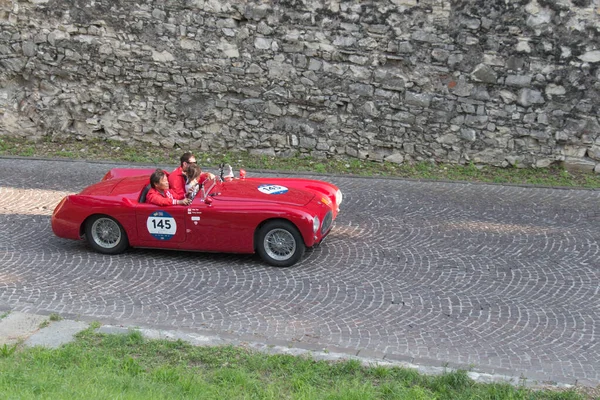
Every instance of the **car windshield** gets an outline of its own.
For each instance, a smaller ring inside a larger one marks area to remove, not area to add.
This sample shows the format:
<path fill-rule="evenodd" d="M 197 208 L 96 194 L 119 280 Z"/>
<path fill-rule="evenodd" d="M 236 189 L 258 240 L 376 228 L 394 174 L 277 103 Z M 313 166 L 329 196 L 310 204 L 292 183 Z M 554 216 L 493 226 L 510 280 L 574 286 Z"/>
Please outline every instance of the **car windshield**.
<path fill-rule="evenodd" d="M 213 190 L 217 183 L 218 178 L 215 177 L 214 179 L 206 179 L 201 187 L 200 191 L 198 192 L 198 196 L 195 197 L 199 198 L 202 203 L 211 192 Z"/>
<path fill-rule="evenodd" d="M 198 198 L 202 203 L 209 196 L 220 183 L 230 181 L 235 178 L 233 173 L 232 168 L 229 164 L 221 164 L 219 167 L 219 173 L 213 179 L 209 178 L 204 181 L 200 189 L 194 199 Z"/>

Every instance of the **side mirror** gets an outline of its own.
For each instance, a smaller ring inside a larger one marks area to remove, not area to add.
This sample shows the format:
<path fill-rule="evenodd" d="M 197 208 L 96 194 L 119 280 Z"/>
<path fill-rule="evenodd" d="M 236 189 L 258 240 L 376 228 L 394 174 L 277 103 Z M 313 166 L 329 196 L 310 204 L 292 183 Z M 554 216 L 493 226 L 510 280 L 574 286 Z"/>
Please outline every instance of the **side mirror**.
<path fill-rule="evenodd" d="M 245 179 L 246 175 L 246 171 L 244 169 L 240 169 L 239 171 L 239 175 L 240 179 Z"/>
<path fill-rule="evenodd" d="M 204 203 L 208 205 L 209 206 L 211 206 L 213 201 L 213 198 L 209 196 L 208 196 L 204 199 Z"/>

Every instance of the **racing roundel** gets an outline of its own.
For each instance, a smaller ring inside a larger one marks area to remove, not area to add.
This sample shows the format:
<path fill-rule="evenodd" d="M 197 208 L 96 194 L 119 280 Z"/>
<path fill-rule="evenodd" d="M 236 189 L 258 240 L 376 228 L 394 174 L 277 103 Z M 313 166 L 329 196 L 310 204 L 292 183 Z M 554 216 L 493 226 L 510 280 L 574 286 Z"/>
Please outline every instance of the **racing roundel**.
<path fill-rule="evenodd" d="M 149 216 L 147 220 L 147 228 L 150 234 L 155 238 L 161 240 L 168 240 L 172 238 L 176 234 L 177 230 L 177 225 L 175 219 L 171 215 L 164 211 L 156 211 Z"/>
<path fill-rule="evenodd" d="M 272 195 L 283 194 L 287 192 L 288 188 L 283 186 L 277 185 L 265 184 L 263 184 L 258 186 L 258 190 L 263 193 Z"/>

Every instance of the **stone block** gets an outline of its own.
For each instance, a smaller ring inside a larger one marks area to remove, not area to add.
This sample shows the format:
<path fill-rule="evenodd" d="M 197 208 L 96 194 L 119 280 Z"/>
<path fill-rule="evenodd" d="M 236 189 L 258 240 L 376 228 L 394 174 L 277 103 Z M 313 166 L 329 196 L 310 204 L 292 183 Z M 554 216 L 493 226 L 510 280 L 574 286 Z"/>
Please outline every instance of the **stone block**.
<path fill-rule="evenodd" d="M 267 148 L 263 149 L 251 149 L 249 150 L 249 154 L 255 156 L 262 156 L 275 157 L 276 155 L 274 149 L 270 148 Z"/>
<path fill-rule="evenodd" d="M 564 154 L 565 156 L 569 156 L 577 158 L 582 158 L 586 155 L 587 149 L 587 148 L 583 146 L 573 145 L 566 145 L 561 149 L 561 154 Z"/>
<path fill-rule="evenodd" d="M 578 172 L 594 172 L 596 168 L 597 164 L 596 162 L 589 159 L 583 158 L 566 157 L 564 161 L 561 163 L 564 168 L 569 171 Z"/>
<path fill-rule="evenodd" d="M 36 55 L 37 51 L 37 47 L 34 42 L 29 41 L 27 41 L 22 44 L 22 50 L 24 55 L 28 57 L 32 57 Z"/>
<path fill-rule="evenodd" d="M 443 144 L 447 144 L 451 145 L 456 143 L 460 140 L 459 139 L 456 135 L 452 134 L 446 134 L 441 136 L 436 139 L 436 142 Z"/>
<path fill-rule="evenodd" d="M 541 104 L 545 103 L 545 99 L 540 91 L 529 89 L 521 89 L 517 102 L 524 107 L 528 107 L 535 104 Z"/>
<path fill-rule="evenodd" d="M 430 105 L 432 97 L 430 94 L 423 93 L 405 92 L 405 104 L 413 105 L 426 108 Z"/>
<path fill-rule="evenodd" d="M 440 41 L 439 37 L 436 34 L 429 32 L 421 30 L 412 33 L 411 38 L 411 39 L 419 42 L 423 42 L 434 43 Z"/>
<path fill-rule="evenodd" d="M 393 120 L 409 124 L 414 124 L 416 120 L 416 116 L 408 112 L 406 112 L 402 111 L 395 114 L 390 117 Z"/>
<path fill-rule="evenodd" d="M 439 49 L 433 49 L 431 53 L 433 59 L 437 60 L 435 61 L 443 62 L 447 61 L 448 57 L 449 57 L 449 53 L 447 50 Z"/>
<path fill-rule="evenodd" d="M 465 118 L 465 123 L 467 126 L 484 129 L 485 128 L 488 122 L 489 118 L 488 116 L 483 116 L 467 115 Z"/>
<path fill-rule="evenodd" d="M 269 38 L 265 38 L 257 37 L 254 42 L 254 46 L 255 48 L 260 49 L 267 50 L 271 48 L 271 43 L 272 45 L 273 40 Z"/>
<path fill-rule="evenodd" d="M 351 94 L 355 94 L 361 96 L 373 96 L 374 92 L 374 87 L 371 85 L 364 84 L 358 83 L 353 83 L 348 86 L 348 92 Z"/>
<path fill-rule="evenodd" d="M 471 142 L 475 141 L 477 137 L 477 133 L 474 129 L 464 128 L 460 130 L 460 137 L 465 140 Z"/>
<path fill-rule="evenodd" d="M 497 80 L 497 75 L 493 69 L 489 66 L 485 64 L 478 64 L 475 68 L 471 74 L 472 79 L 479 82 L 491 83 L 494 84 Z"/>
<path fill-rule="evenodd" d="M 508 86 L 524 87 L 528 87 L 531 85 L 532 77 L 533 76 L 523 75 L 508 75 L 505 80 L 505 84 Z"/>
<path fill-rule="evenodd" d="M 404 161 L 404 157 L 402 154 L 398 153 L 395 153 L 384 157 L 384 160 L 390 162 L 398 164 L 402 164 Z"/>
<path fill-rule="evenodd" d="M 592 50 L 594 51 L 589 51 L 585 53 L 578 57 L 581 61 L 592 63 L 595 63 L 600 62 L 600 50 Z"/>
<path fill-rule="evenodd" d="M 556 95 L 560 96 L 566 94 L 566 89 L 562 86 L 553 84 L 549 84 L 545 89 L 545 93 L 548 95 Z"/>
<path fill-rule="evenodd" d="M 556 160 L 550 159 L 538 159 L 534 164 L 536 168 L 547 168 L 552 165 L 555 161 Z"/>
<path fill-rule="evenodd" d="M 592 159 L 598 161 L 600 161 L 600 146 L 595 145 L 593 146 L 587 150 L 587 156 Z"/>

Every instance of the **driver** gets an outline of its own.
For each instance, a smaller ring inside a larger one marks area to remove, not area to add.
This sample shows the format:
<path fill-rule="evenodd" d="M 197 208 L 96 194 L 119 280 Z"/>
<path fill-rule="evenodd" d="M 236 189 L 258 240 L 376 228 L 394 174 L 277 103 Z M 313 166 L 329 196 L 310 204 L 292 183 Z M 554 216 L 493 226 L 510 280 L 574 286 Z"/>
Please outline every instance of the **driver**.
<path fill-rule="evenodd" d="M 190 199 L 176 199 L 169 188 L 169 184 L 166 172 L 159 168 L 153 172 L 150 178 L 151 189 L 147 192 L 146 202 L 149 203 L 160 206 L 181 205 L 189 205 L 192 200 Z"/>
<path fill-rule="evenodd" d="M 184 199 L 186 196 L 185 185 L 188 180 L 187 175 L 187 170 L 190 165 L 196 165 L 196 157 L 190 152 L 185 152 L 180 158 L 180 166 L 173 171 L 168 177 L 169 186 L 174 199 Z M 202 184 L 207 179 L 214 179 L 214 175 L 211 173 L 201 173 L 197 183 Z"/>

